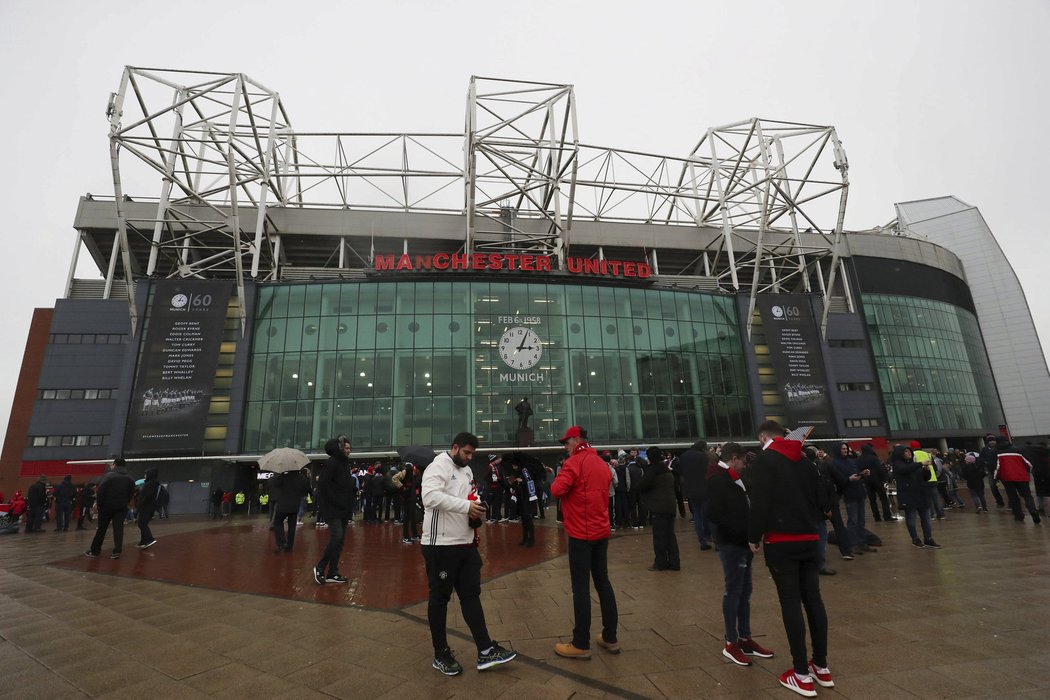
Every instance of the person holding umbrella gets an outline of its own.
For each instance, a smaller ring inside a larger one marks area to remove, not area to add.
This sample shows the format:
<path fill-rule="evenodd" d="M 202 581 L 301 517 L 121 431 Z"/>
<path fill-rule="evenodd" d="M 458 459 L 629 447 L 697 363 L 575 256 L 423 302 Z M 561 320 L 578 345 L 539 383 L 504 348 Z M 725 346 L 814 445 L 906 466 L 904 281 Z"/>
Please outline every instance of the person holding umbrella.
<path fill-rule="evenodd" d="M 275 490 L 273 530 L 276 541 L 276 553 L 289 553 L 293 551 L 298 509 L 302 499 L 310 493 L 309 481 L 306 468 L 298 470 L 291 470 L 279 473 L 272 484 Z"/>

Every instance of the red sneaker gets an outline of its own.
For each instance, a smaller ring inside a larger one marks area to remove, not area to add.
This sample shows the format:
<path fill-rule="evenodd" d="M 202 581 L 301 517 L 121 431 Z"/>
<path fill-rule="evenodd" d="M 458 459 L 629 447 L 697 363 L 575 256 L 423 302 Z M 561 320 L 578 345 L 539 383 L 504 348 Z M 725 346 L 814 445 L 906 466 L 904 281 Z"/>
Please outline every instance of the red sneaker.
<path fill-rule="evenodd" d="M 781 685 L 805 697 L 816 697 L 817 695 L 812 677 L 808 676 L 799 676 L 792 668 L 780 675 L 779 678 Z"/>
<path fill-rule="evenodd" d="M 744 653 L 738 643 L 734 642 L 727 642 L 722 652 L 723 656 L 738 665 L 745 666 L 750 666 L 751 662 Z"/>
<path fill-rule="evenodd" d="M 835 686 L 832 676 L 828 668 L 818 666 L 811 660 L 809 663 L 809 668 L 813 676 L 818 684 L 823 687 L 830 688 Z"/>
<path fill-rule="evenodd" d="M 740 648 L 745 654 L 762 658 L 773 658 L 774 652 L 762 646 L 750 638 L 740 638 L 738 642 Z"/>

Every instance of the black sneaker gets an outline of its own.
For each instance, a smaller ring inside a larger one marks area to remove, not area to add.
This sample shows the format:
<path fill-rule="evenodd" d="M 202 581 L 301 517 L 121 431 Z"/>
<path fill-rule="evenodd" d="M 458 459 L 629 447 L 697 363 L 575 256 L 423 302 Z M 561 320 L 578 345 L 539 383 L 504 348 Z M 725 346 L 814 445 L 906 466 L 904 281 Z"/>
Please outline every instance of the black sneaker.
<path fill-rule="evenodd" d="M 933 548 L 938 549 L 943 547 L 931 539 L 928 539 L 923 541 L 923 545 L 928 548 Z"/>
<path fill-rule="evenodd" d="M 506 649 L 495 643 L 492 646 L 487 652 L 479 654 L 477 662 L 477 670 L 482 671 L 492 667 L 500 665 L 513 660 L 516 656 L 516 652 Z"/>
<path fill-rule="evenodd" d="M 926 545 L 920 539 L 916 538 L 912 540 L 913 547 L 914 546 L 918 548 L 924 548 Z"/>
<path fill-rule="evenodd" d="M 455 676 L 463 673 L 463 668 L 455 658 L 450 649 L 447 648 L 435 656 L 431 666 L 447 676 Z"/>
<path fill-rule="evenodd" d="M 325 583 L 344 584 L 348 582 L 348 578 L 338 573 L 333 574 L 329 574 L 325 579 Z"/>
<path fill-rule="evenodd" d="M 84 552 L 84 556 L 90 558 L 97 558 L 98 554 L 89 550 Z"/>
<path fill-rule="evenodd" d="M 316 565 L 313 569 L 313 577 L 316 583 L 322 585 L 325 583 L 325 577 L 323 572 L 321 568 Z"/>
<path fill-rule="evenodd" d="M 120 559 L 122 553 L 118 552 L 113 552 L 110 558 L 114 560 Z"/>

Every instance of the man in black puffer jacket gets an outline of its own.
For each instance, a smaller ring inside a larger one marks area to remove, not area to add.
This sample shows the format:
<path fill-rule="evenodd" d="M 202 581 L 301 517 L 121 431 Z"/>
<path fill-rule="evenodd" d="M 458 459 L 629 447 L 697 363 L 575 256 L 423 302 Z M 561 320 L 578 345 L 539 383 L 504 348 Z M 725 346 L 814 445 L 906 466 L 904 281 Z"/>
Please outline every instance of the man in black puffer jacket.
<path fill-rule="evenodd" d="M 313 570 L 313 576 L 316 583 L 347 583 L 348 579 L 339 572 L 339 561 L 344 544 L 346 527 L 351 516 L 355 489 L 355 481 L 351 472 L 349 457 L 352 447 L 349 439 L 342 435 L 328 441 L 324 447 L 329 458 L 319 469 L 315 492 L 319 510 L 327 522 L 329 533 L 329 540 L 320 560 Z"/>
<path fill-rule="evenodd" d="M 119 457 L 114 460 L 111 470 L 104 475 L 98 484 L 96 505 L 98 512 L 97 530 L 89 549 L 85 554 L 89 559 L 99 556 L 108 527 L 112 522 L 114 546 L 111 555 L 111 559 L 119 559 L 122 551 L 124 522 L 134 490 L 134 482 L 128 474 L 125 460 Z"/>
<path fill-rule="evenodd" d="M 647 456 L 650 463 L 638 486 L 641 502 L 652 516 L 653 532 L 654 563 L 649 567 L 649 571 L 666 570 L 680 571 L 680 554 L 674 530 L 676 508 L 675 483 L 674 476 L 666 463 L 662 449 L 654 446 L 647 451 Z"/>
<path fill-rule="evenodd" d="M 140 541 L 136 547 L 143 549 L 151 547 L 156 541 L 152 534 L 149 523 L 155 513 L 157 505 L 157 496 L 159 495 L 160 487 L 157 468 L 151 468 L 146 471 L 144 483 L 141 487 L 136 501 L 137 509 L 137 522 L 140 532 Z"/>
<path fill-rule="evenodd" d="M 710 550 L 712 533 L 709 520 L 705 513 L 705 505 L 708 495 L 707 473 L 709 460 L 706 441 L 698 440 L 679 457 L 682 486 L 683 492 L 692 513 L 692 519 L 701 550 Z"/>
<path fill-rule="evenodd" d="M 888 498 L 886 487 L 887 471 L 880 460 L 871 444 L 864 444 L 861 449 L 861 453 L 858 459 L 858 465 L 862 471 L 867 470 L 869 474 L 866 481 L 869 504 L 875 521 L 885 520 L 890 521 L 894 519 Z M 879 506 L 881 502 L 882 513 L 880 518 Z"/>

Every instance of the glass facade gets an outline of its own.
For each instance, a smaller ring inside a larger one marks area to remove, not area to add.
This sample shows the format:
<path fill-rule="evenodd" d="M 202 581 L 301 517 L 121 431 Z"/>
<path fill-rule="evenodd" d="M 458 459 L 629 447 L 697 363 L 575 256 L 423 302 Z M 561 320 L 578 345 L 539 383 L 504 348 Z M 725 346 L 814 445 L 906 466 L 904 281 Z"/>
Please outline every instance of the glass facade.
<path fill-rule="evenodd" d="M 243 449 L 262 452 L 281 445 L 316 450 L 333 434 L 348 434 L 357 449 L 385 449 L 406 444 L 447 445 L 458 431 L 471 430 L 489 445 L 516 445 L 518 424 L 515 406 L 527 396 L 534 412 L 530 422 L 536 444 L 554 444 L 568 425 L 582 424 L 595 442 L 690 441 L 699 436 L 728 438 L 748 435 L 751 427 L 750 398 L 739 325 L 732 297 L 662 290 L 536 283 L 411 281 L 403 282 L 268 285 L 260 287 L 255 323 Z"/>
<path fill-rule="evenodd" d="M 929 434 L 944 431 L 970 431 L 982 434 L 1004 422 L 990 366 L 975 315 L 967 310 L 947 303 L 912 297 L 880 294 L 869 294 L 862 297 L 866 319 L 882 390 L 890 431 Z"/>

